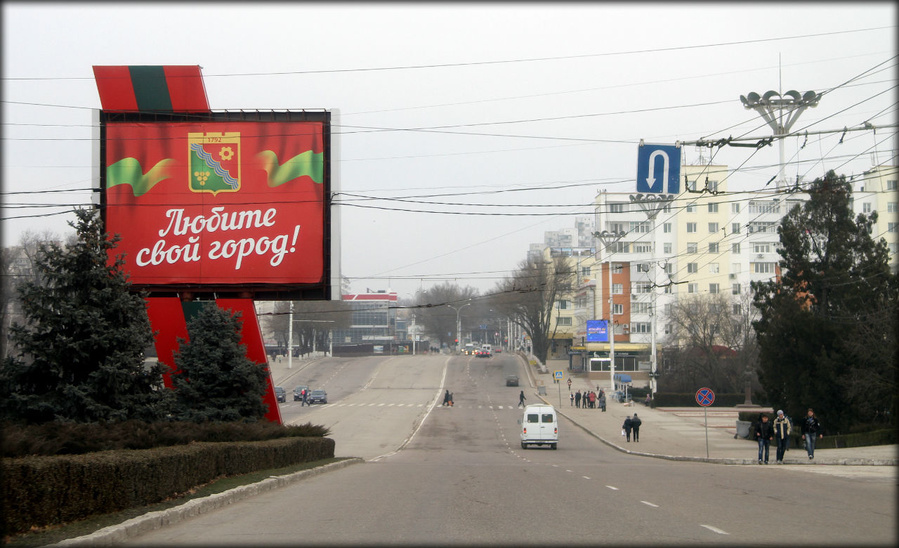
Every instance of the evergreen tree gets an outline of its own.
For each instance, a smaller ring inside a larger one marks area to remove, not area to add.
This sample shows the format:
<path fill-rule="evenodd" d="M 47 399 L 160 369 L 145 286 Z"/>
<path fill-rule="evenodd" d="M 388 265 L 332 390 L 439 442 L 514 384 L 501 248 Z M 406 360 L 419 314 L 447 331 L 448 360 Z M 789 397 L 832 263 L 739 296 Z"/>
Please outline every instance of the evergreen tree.
<path fill-rule="evenodd" d="M 753 284 L 754 301 L 762 316 L 754 325 L 760 346 L 760 380 L 771 402 L 783 407 L 795 416 L 803 416 L 807 407 L 813 407 L 819 415 L 826 416 L 829 431 L 847 431 L 856 422 L 869 422 L 874 416 L 861 405 L 863 398 L 870 409 L 887 410 L 894 406 L 896 333 L 887 327 L 896 323 L 885 320 L 896 315 L 897 292 L 896 275 L 890 272 L 888 249 L 884 240 L 876 241 L 870 236 L 877 214 L 852 216 L 850 186 L 843 176 L 838 177 L 831 170 L 824 178 L 814 181 L 809 189 L 810 199 L 801 206 L 795 206 L 784 218 L 779 228 L 781 279 Z M 882 390 L 858 390 L 854 377 L 862 372 L 874 373 L 886 383 Z M 883 352 L 859 352 L 858 343 L 861 339 L 884 348 Z M 869 329 L 879 322 L 881 328 Z"/>
<path fill-rule="evenodd" d="M 143 296 L 131 291 L 131 285 L 122 269 L 125 259 L 120 255 L 109 260 L 119 238 L 104 233 L 97 214 L 90 210 L 76 210 L 77 220 L 69 225 L 76 229 L 76 237 L 68 247 L 52 241 L 39 245 L 34 264 L 36 277 L 17 287 L 26 324 L 11 326 L 10 334 L 17 355 L 6 358 L 0 371 L 0 415 L 7 419 L 35 423 L 57 420 L 83 422 L 136 419 L 155 420 L 165 415 L 168 392 L 162 388 L 162 367 L 144 367 L 144 350 L 154 342 Z"/>
<path fill-rule="evenodd" d="M 203 303 L 194 317 L 187 322 L 189 341 L 179 340 L 180 346 L 174 357 L 176 372 L 172 377 L 175 390 L 176 407 L 173 416 L 178 420 L 197 421 L 254 421 L 265 416 L 267 408 L 262 399 L 267 386 L 267 370 L 246 357 L 246 348 L 240 342 L 241 321 L 239 315 L 220 309 L 212 303 Z"/>

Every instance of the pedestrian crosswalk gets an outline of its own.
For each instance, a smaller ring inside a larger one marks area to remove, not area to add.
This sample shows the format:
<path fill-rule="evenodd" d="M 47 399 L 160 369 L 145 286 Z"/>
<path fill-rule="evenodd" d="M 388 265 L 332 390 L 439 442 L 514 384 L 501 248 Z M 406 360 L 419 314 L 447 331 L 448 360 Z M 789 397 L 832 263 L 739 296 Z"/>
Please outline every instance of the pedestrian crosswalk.
<path fill-rule="evenodd" d="M 521 410 L 521 407 L 514 405 L 499 405 L 471 404 L 467 405 L 456 403 L 452 406 L 443 406 L 441 402 L 435 403 L 339 403 L 335 403 L 308 405 L 305 407 L 314 408 L 349 407 L 365 407 L 388 408 L 394 407 L 399 408 L 423 408 L 428 407 L 452 409 L 474 409 L 497 410 Z"/>

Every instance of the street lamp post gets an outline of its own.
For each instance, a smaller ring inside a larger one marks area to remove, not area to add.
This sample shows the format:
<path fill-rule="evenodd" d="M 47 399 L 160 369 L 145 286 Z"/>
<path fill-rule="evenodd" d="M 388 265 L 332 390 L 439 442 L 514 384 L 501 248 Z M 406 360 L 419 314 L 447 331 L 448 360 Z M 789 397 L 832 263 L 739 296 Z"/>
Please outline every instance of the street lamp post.
<path fill-rule="evenodd" d="M 461 320 L 460 313 L 462 308 L 471 304 L 470 301 L 457 307 L 448 304 L 446 305 L 456 311 L 457 316 L 456 329 L 456 352 L 460 352 L 461 338 Z"/>
<path fill-rule="evenodd" d="M 611 392 L 614 393 L 615 389 L 615 365 L 614 342 L 615 335 L 614 316 L 613 288 L 612 279 L 612 264 L 610 259 L 613 246 L 622 238 L 627 234 L 623 231 L 619 232 L 602 230 L 602 232 L 594 232 L 594 237 L 600 239 L 608 252 L 609 257 L 607 259 L 609 276 L 608 291 L 609 295 L 608 299 L 609 303 L 609 320 L 607 329 L 610 347 L 610 380 Z"/>

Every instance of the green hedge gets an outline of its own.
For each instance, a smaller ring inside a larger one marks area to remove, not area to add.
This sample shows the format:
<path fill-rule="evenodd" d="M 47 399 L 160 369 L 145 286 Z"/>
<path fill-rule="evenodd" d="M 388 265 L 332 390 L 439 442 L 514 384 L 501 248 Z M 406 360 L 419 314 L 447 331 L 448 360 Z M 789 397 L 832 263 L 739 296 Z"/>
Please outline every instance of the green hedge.
<path fill-rule="evenodd" d="M 692 407 L 701 408 L 696 400 L 696 393 L 673 393 L 657 392 L 653 399 L 653 407 Z M 718 407 L 732 407 L 745 403 L 745 393 L 740 393 L 715 393 L 715 399 L 713 403 L 709 408 L 712 409 Z"/>
<path fill-rule="evenodd" d="M 32 529 L 86 518 L 92 515 L 109 513 L 159 502 L 220 477 L 243 474 L 259 470 L 282 467 L 334 457 L 335 442 L 329 438 L 308 438 L 292 437 L 258 442 L 204 442 L 142 450 L 105 451 L 79 455 L 41 456 L 2 459 L 2 495 L 6 534 L 17 534 Z"/>

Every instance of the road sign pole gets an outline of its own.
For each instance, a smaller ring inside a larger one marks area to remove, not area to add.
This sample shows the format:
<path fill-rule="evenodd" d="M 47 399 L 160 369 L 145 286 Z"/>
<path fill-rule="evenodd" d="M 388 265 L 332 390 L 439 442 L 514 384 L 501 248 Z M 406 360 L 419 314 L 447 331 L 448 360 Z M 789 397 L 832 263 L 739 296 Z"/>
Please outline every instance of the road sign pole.
<path fill-rule="evenodd" d="M 705 423 L 705 427 L 706 449 L 706 455 L 708 459 L 709 457 L 709 451 L 708 430 L 708 426 L 707 413 L 708 407 L 704 407 Z"/>

